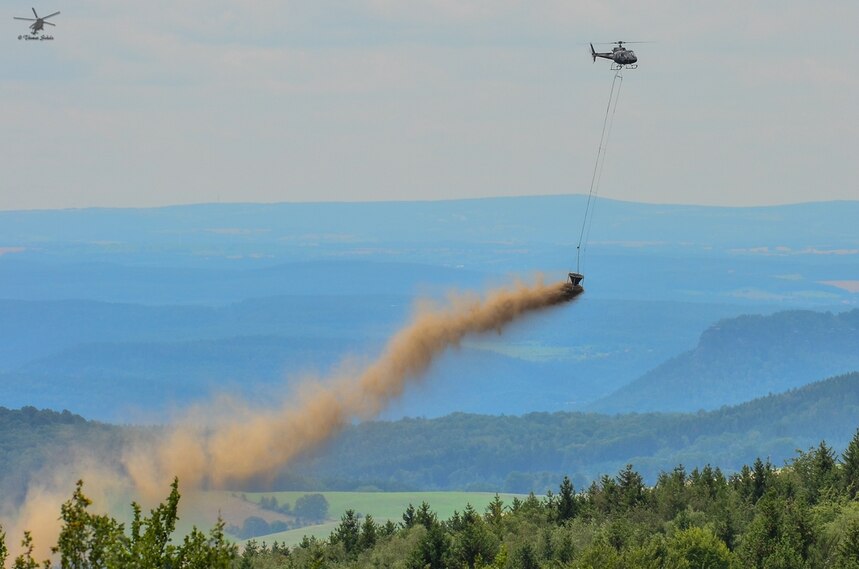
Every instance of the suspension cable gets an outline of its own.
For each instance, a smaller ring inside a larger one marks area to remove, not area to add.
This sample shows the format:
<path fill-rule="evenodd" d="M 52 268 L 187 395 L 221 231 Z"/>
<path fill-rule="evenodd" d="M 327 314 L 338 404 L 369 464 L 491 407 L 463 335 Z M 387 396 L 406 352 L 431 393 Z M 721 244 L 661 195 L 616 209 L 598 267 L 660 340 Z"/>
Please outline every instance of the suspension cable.
<path fill-rule="evenodd" d="M 581 273 L 581 256 L 583 242 L 587 250 L 587 237 L 589 237 L 593 216 L 604 164 L 606 152 L 614 120 L 623 79 L 622 68 L 615 73 L 612 83 L 603 124 L 598 151 L 595 163 L 577 248 L 576 271 Z"/>

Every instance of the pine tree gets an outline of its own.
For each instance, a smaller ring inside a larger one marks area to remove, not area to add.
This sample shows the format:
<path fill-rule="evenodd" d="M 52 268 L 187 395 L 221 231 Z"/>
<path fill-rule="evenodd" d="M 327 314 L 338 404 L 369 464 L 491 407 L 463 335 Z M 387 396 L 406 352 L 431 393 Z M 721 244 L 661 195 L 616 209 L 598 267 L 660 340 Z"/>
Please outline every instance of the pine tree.
<path fill-rule="evenodd" d="M 556 549 L 555 555 L 560 564 L 565 565 L 569 564 L 572 560 L 574 556 L 575 550 L 570 531 L 565 529 L 561 537 L 560 543 Z"/>
<path fill-rule="evenodd" d="M 685 508 L 688 501 L 686 483 L 688 478 L 684 467 L 681 465 L 673 469 L 670 473 L 662 472 L 658 475 L 657 483 L 654 489 L 654 499 L 656 508 L 662 520 L 671 520 L 681 511 Z M 700 475 L 696 468 L 691 475 L 693 494 L 694 496 L 695 482 Z"/>
<path fill-rule="evenodd" d="M 372 516 L 367 514 L 361 527 L 359 546 L 361 550 L 365 550 L 372 549 L 376 544 L 378 537 L 378 528 L 374 521 Z"/>
<path fill-rule="evenodd" d="M 756 504 L 754 518 L 742 536 L 737 552 L 744 567 L 803 567 L 802 561 L 807 559 L 816 537 L 810 513 L 804 501 L 797 498 L 789 493 L 768 492 Z"/>
<path fill-rule="evenodd" d="M 856 432 L 842 455 L 842 485 L 850 499 L 855 498 L 859 492 L 859 428 Z"/>
<path fill-rule="evenodd" d="M 332 542 L 341 543 L 348 557 L 352 557 L 356 555 L 359 547 L 360 533 L 360 527 L 355 511 L 348 508 L 341 518 L 341 522 L 337 527 L 331 537 Z"/>
<path fill-rule="evenodd" d="M 628 464 L 623 471 L 618 474 L 617 480 L 622 504 L 626 509 L 630 509 L 645 501 L 644 488 L 644 482 L 642 476 L 634 470 L 631 464 Z"/>
<path fill-rule="evenodd" d="M 859 520 L 853 520 L 848 527 L 838 547 L 838 561 L 836 567 L 847 569 L 852 569 L 859 568 Z"/>
<path fill-rule="evenodd" d="M 485 520 L 492 526 L 496 527 L 500 524 L 502 520 L 504 507 L 503 502 L 498 494 L 496 492 L 494 499 L 487 507 L 485 515 Z"/>
<path fill-rule="evenodd" d="M 240 558 L 238 569 L 253 569 L 253 562 L 254 554 L 250 552 L 246 547 Z"/>
<path fill-rule="evenodd" d="M 754 476 L 751 469 L 746 465 L 744 464 L 738 473 L 731 476 L 731 485 L 739 494 L 747 502 L 752 500 L 752 496 L 754 492 Z"/>
<path fill-rule="evenodd" d="M 403 522 L 403 526 L 405 529 L 409 529 L 414 526 L 415 520 L 415 514 L 416 514 L 414 506 L 410 503 L 405 511 L 402 516 Z"/>
<path fill-rule="evenodd" d="M 492 533 L 483 519 L 471 505 L 467 504 L 461 519 L 461 528 L 454 536 L 451 552 L 452 565 L 458 567 L 467 567 L 472 569 L 480 563 L 490 563 L 494 560 L 500 540 Z"/>
<path fill-rule="evenodd" d="M 768 488 L 773 471 L 769 458 L 765 464 L 759 457 L 754 462 L 752 471 L 753 479 L 753 485 L 751 498 L 754 504 L 762 497 Z"/>
<path fill-rule="evenodd" d="M 406 565 L 408 569 L 445 569 L 447 566 L 446 559 L 449 549 L 449 539 L 441 524 L 435 522 L 424 534 L 417 546 L 411 553 L 407 561 Z"/>
<path fill-rule="evenodd" d="M 551 560 L 555 555 L 555 547 L 552 538 L 552 532 L 549 527 L 545 527 L 542 532 L 542 538 L 541 557 L 543 561 Z"/>
<path fill-rule="evenodd" d="M 821 441 L 818 446 L 811 454 L 811 467 L 810 478 L 808 485 L 809 498 L 811 503 L 817 503 L 820 498 L 821 494 L 825 493 L 827 489 L 837 486 L 836 455 L 834 450 L 825 443 L 825 441 Z"/>
<path fill-rule="evenodd" d="M 381 528 L 380 533 L 384 536 L 392 536 L 396 533 L 397 529 L 397 525 L 393 521 L 389 519 L 385 523 Z"/>
<path fill-rule="evenodd" d="M 533 546 L 526 542 L 518 547 L 514 556 L 514 566 L 518 569 L 539 569 L 540 566 L 535 552 Z"/>
<path fill-rule="evenodd" d="M 568 476 L 564 476 L 563 480 L 560 486 L 557 504 L 557 521 L 562 523 L 575 517 L 577 512 L 577 507 L 575 494 L 573 485 Z"/>
<path fill-rule="evenodd" d="M 414 517 L 415 523 L 423 525 L 425 528 L 429 529 L 437 523 L 437 519 L 436 514 L 432 512 L 428 503 L 424 501 L 416 512 Z"/>

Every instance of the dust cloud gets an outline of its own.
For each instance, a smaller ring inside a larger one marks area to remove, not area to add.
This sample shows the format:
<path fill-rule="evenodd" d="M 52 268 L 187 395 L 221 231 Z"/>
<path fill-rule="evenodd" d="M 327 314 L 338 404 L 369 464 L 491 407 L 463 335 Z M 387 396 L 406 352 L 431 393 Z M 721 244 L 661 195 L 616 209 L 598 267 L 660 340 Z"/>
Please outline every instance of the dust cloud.
<path fill-rule="evenodd" d="M 412 382 L 419 381 L 437 357 L 469 335 L 502 331 L 509 325 L 525 316 L 572 300 L 583 291 L 565 281 L 546 285 L 539 278 L 535 284 L 519 284 L 491 291 L 484 298 L 474 294 L 452 294 L 445 303 L 419 302 L 410 321 L 390 339 L 379 357 L 358 373 L 341 372 L 323 381 L 305 382 L 294 395 L 273 408 L 261 409 L 242 402 L 224 398 L 188 410 L 181 419 L 160 434 L 127 444 L 121 455 L 102 462 L 99 469 L 64 466 L 66 482 L 62 498 L 55 492 L 56 482 L 31 488 L 13 529 L 27 529 L 27 520 L 39 526 L 30 528 L 41 543 L 56 537 L 56 519 L 60 503 L 71 495 L 75 478 L 83 477 L 90 493 L 100 484 L 109 489 L 123 487 L 146 502 L 163 498 L 173 477 L 178 477 L 184 493 L 196 489 L 223 489 L 248 480 L 272 479 L 294 458 L 322 444 L 352 422 L 375 417 Z M 6 543 L 19 539 L 10 530 Z"/>
<path fill-rule="evenodd" d="M 355 419 L 367 419 L 377 416 L 393 398 L 400 396 L 409 382 L 418 380 L 442 352 L 460 342 L 466 335 L 498 331 L 523 316 L 570 300 L 579 293 L 564 282 L 550 285 L 539 284 L 495 290 L 482 299 L 473 295 L 453 295 L 446 306 L 434 306 L 426 302 L 419 305 L 411 321 L 391 338 L 380 356 L 356 377 L 342 376 L 302 387 L 294 400 L 285 401 L 279 409 L 262 411 L 239 403 L 223 401 L 218 409 L 200 408 L 194 410 L 152 449 L 131 448 L 124 460 L 127 471 L 136 488 L 145 494 L 162 490 L 173 476 L 178 476 L 184 487 L 226 488 L 231 484 L 254 478 L 274 477 L 294 457 L 321 444 Z"/>

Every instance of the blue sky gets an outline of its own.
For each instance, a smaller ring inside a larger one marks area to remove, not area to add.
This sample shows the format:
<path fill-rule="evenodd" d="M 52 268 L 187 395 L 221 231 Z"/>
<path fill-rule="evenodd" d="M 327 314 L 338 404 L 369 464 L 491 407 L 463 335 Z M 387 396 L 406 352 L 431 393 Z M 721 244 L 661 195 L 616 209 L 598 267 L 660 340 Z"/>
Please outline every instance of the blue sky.
<path fill-rule="evenodd" d="M 102 0 L 57 0 L 35 6 L 42 15 L 60 9 L 52 43 L 17 40 L 27 25 L 11 18 L 29 14 L 30 4 L 2 1 L 0 73 L 0 209 L 159 205 L 223 201 L 343 201 L 437 199 L 587 192 L 612 74 L 606 61 L 590 62 L 587 41 L 654 40 L 636 47 L 641 67 L 626 73 L 601 189 L 604 197 L 660 203 L 751 205 L 859 198 L 855 152 L 859 145 L 855 35 L 859 2 L 719 2 L 420 1 L 356 0 L 301 2 L 197 0 L 119 3 Z"/>

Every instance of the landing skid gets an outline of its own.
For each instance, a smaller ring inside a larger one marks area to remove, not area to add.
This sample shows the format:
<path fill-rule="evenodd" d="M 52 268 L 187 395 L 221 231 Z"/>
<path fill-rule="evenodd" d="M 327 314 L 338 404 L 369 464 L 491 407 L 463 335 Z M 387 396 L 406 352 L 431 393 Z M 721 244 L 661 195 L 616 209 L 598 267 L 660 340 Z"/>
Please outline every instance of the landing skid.
<path fill-rule="evenodd" d="M 620 71 L 618 70 L 629 69 L 637 69 L 639 65 L 635 64 L 612 64 L 610 68 L 611 70 Z"/>

